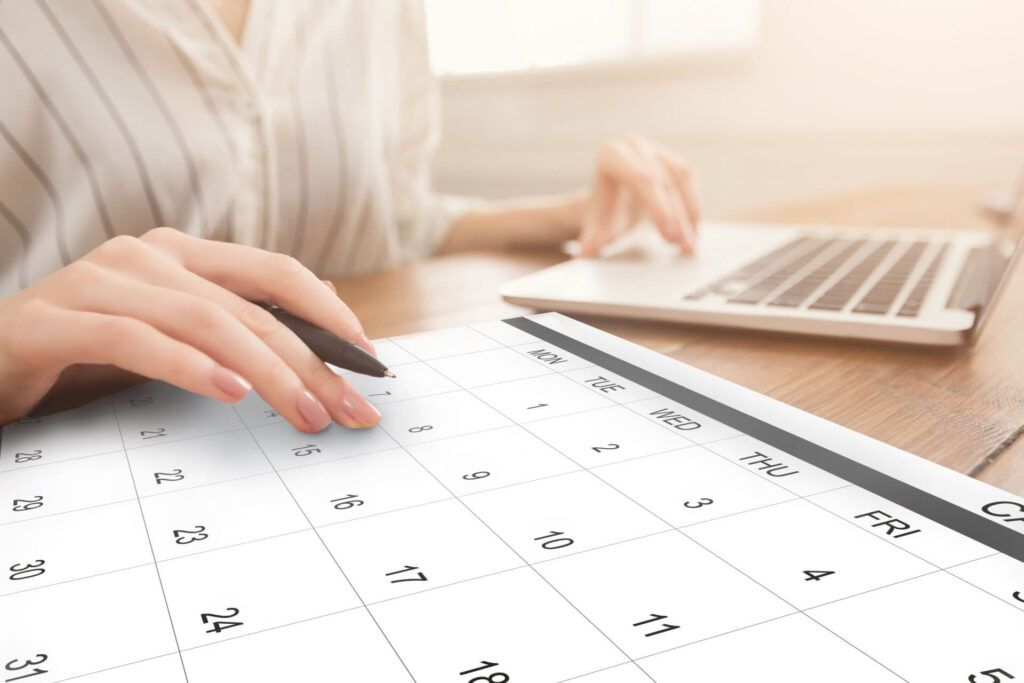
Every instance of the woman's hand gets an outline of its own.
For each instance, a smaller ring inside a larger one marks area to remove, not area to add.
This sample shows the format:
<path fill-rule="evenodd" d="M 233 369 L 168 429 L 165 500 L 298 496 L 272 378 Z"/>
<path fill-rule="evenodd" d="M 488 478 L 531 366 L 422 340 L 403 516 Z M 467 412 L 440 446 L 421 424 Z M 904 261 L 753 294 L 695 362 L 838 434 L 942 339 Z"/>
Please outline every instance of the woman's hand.
<path fill-rule="evenodd" d="M 673 151 L 644 138 L 635 136 L 607 144 L 598 155 L 593 184 L 587 191 L 568 197 L 543 197 L 495 202 L 486 207 L 468 212 L 455 221 L 441 249 L 442 253 L 495 250 L 552 248 L 574 239 L 580 239 L 582 256 L 598 256 L 602 247 L 635 225 L 646 215 L 657 227 L 666 240 L 679 246 L 684 253 L 693 253 L 700 217 L 700 207 L 692 171 Z"/>
<path fill-rule="evenodd" d="M 49 392 L 65 369 L 80 364 L 107 365 L 168 382 L 201 395 L 229 402 L 239 401 L 254 387 L 269 404 L 300 431 L 318 432 L 334 420 L 348 427 L 368 427 L 380 421 L 377 410 L 336 375 L 291 332 L 265 310 L 249 301 L 263 301 L 275 304 L 373 352 L 356 316 L 325 284 L 293 258 L 252 248 L 194 238 L 169 228 L 157 228 L 138 238 L 123 236 L 111 239 L 78 261 L 0 303 L 0 425 L 28 413 Z"/>
<path fill-rule="evenodd" d="M 644 215 L 648 216 L 667 241 L 678 245 L 684 253 L 693 254 L 700 218 L 700 206 L 692 172 L 676 153 L 646 138 L 636 136 L 607 144 L 599 154 L 592 188 L 584 200 L 580 238 L 582 256 L 598 255 L 602 247 L 635 225 Z"/>

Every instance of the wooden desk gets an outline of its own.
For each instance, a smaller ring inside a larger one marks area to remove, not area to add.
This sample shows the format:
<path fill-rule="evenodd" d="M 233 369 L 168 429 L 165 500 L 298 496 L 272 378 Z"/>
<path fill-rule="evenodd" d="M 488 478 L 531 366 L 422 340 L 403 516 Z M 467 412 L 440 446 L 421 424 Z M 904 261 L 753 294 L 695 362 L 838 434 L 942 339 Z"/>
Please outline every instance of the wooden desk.
<path fill-rule="evenodd" d="M 584 317 L 583 321 L 853 429 L 1017 493 L 1024 494 L 1024 376 L 1024 268 L 1017 267 L 1010 287 L 978 344 L 972 349 L 927 349 L 756 332 Z M 526 309 L 502 302 L 496 288 L 504 281 L 554 263 L 564 258 L 554 254 L 453 255 L 387 272 L 336 281 L 339 293 L 359 315 L 370 336 L 388 336 L 529 313 Z M 738 218 L 796 223 L 969 227 L 987 226 L 975 207 L 976 195 L 965 191 L 901 190 L 857 195 L 763 211 Z"/>

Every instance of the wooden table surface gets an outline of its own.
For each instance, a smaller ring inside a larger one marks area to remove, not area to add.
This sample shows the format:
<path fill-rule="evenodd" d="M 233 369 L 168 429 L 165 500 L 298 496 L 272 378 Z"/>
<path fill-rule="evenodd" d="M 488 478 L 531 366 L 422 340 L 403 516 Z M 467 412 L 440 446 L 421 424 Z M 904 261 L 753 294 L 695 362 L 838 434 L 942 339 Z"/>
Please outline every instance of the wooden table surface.
<path fill-rule="evenodd" d="M 583 321 L 843 425 L 1024 496 L 1024 328 L 1024 267 L 1017 267 L 1007 291 L 978 343 L 970 349 L 935 349 L 661 323 L 577 316 Z M 505 281 L 564 259 L 556 254 L 520 253 L 516 254 L 448 256 L 386 272 L 334 281 L 341 296 L 357 312 L 371 337 L 384 337 L 524 314 L 532 311 L 501 301 L 496 288 Z M 981 228 L 990 226 L 976 208 L 977 195 L 965 191 L 905 189 L 846 196 L 732 217 L 776 222 Z"/>

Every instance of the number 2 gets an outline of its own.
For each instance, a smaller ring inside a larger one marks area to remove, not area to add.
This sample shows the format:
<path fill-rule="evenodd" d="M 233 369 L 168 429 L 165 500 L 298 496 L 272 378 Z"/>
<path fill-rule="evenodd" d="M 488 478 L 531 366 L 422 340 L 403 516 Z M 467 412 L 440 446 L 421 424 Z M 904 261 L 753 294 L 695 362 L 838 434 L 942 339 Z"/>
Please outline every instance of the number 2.
<path fill-rule="evenodd" d="M 146 439 L 151 439 L 166 436 L 166 428 L 156 428 L 152 430 L 140 430 L 140 437 L 145 440 Z"/>
<path fill-rule="evenodd" d="M 595 452 L 600 452 L 605 451 L 616 450 L 620 448 L 620 445 L 616 443 L 610 443 L 605 446 L 594 446 L 590 448 Z"/>

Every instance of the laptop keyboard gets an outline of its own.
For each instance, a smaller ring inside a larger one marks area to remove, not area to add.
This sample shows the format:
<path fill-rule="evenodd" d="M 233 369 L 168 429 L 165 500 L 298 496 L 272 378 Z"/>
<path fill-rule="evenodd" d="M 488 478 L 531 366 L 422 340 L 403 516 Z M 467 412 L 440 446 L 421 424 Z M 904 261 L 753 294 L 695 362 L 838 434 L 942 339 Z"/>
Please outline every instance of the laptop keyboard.
<path fill-rule="evenodd" d="M 729 303 L 797 308 L 804 307 L 812 310 L 839 311 L 847 309 L 857 313 L 884 315 L 890 312 L 926 252 L 929 242 L 835 238 L 804 237 L 796 238 L 707 286 L 686 295 L 684 300 L 695 301 L 711 298 L 723 299 Z M 944 244 L 933 256 L 926 269 L 895 313 L 900 316 L 916 316 L 935 277 L 947 248 Z"/>

